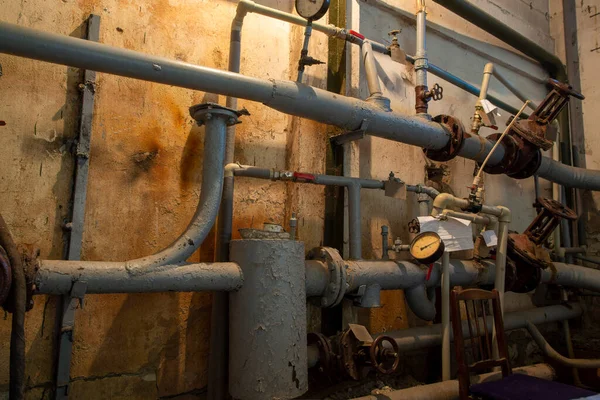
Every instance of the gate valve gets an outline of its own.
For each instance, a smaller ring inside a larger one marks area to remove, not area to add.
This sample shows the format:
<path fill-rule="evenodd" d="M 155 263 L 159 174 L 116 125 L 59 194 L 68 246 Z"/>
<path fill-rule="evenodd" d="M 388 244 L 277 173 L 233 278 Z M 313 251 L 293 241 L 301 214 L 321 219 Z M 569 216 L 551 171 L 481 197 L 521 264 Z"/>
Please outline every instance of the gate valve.
<path fill-rule="evenodd" d="M 566 207 L 559 202 L 552 199 L 544 198 L 538 198 L 534 206 L 538 209 L 538 214 L 529 226 L 524 232 L 524 233 L 531 241 L 537 245 L 543 244 L 559 224 L 562 218 L 572 221 L 578 218 L 576 213 L 572 210 Z"/>
<path fill-rule="evenodd" d="M 390 374 L 396 371 L 400 361 L 398 344 L 391 336 L 381 335 L 374 340 L 369 350 L 370 360 L 373 368 L 383 374 Z M 391 347 L 392 348 L 384 347 L 384 343 L 390 343 Z"/>
<path fill-rule="evenodd" d="M 436 83 L 431 90 L 430 90 L 425 93 L 425 97 L 427 101 L 431 100 L 438 101 L 443 99 L 443 87 Z"/>

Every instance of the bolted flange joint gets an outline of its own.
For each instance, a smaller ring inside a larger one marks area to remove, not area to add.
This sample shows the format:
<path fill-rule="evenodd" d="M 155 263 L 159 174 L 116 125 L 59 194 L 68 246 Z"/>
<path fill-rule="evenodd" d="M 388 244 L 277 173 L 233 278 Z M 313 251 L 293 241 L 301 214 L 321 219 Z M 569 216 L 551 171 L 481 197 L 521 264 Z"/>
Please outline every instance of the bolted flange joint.
<path fill-rule="evenodd" d="M 329 272 L 329 282 L 326 289 L 323 294 L 318 305 L 323 308 L 337 306 L 343 299 L 349 286 L 346 279 L 347 275 L 346 271 L 347 267 L 346 263 L 336 249 L 328 247 L 319 247 L 311 250 L 307 255 L 307 259 L 312 260 L 318 260 L 323 262 L 327 265 Z"/>
<path fill-rule="evenodd" d="M 198 126 L 201 126 L 213 118 L 222 118 L 225 120 L 227 127 L 241 123 L 238 118 L 243 115 L 250 115 L 250 113 L 244 108 L 237 110 L 225 107 L 215 103 L 208 102 L 195 105 L 189 108 L 190 115 L 197 122 Z"/>

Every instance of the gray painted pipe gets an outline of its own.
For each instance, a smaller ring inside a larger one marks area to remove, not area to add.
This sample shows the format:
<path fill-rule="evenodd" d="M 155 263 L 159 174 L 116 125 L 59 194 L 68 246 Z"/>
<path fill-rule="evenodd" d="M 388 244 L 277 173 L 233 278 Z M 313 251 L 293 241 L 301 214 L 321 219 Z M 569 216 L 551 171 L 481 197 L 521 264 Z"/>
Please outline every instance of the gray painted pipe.
<path fill-rule="evenodd" d="M 369 97 L 374 96 L 380 96 L 383 94 L 379 80 L 378 74 L 372 47 L 370 41 L 365 40 L 361 46 L 363 62 L 369 93 Z"/>
<path fill-rule="evenodd" d="M 554 262 L 553 267 L 542 270 L 541 283 L 557 284 L 563 286 L 600 292 L 600 270 L 584 267 L 577 265 Z"/>
<path fill-rule="evenodd" d="M 221 197 L 223 185 L 223 161 L 225 148 L 226 120 L 221 116 L 217 116 L 205 122 L 205 133 L 202 180 L 200 197 L 198 205 L 194 215 L 186 230 L 172 243 L 166 248 L 159 252 L 149 256 L 118 263 L 132 274 L 136 273 L 143 274 L 145 270 L 153 271 L 157 267 L 164 265 L 173 265 L 181 263 L 188 259 L 202 243 L 212 228 L 216 219 Z M 55 261 L 69 266 L 78 265 L 83 267 L 90 266 L 98 266 L 97 262 L 81 261 L 74 261 L 70 263 L 66 261 Z M 107 269 L 115 266 L 115 262 L 106 262 Z"/>
<path fill-rule="evenodd" d="M 384 392 L 380 394 L 351 399 L 354 400 L 459 400 L 459 384 L 457 380 L 449 380 L 443 382 L 413 387 L 396 391 Z M 554 380 L 556 376 L 554 369 L 549 364 L 536 364 L 532 365 L 513 369 L 513 373 L 528 375 L 547 380 Z M 471 384 L 500 380 L 502 377 L 502 372 L 492 372 L 486 374 L 471 376 Z"/>
<path fill-rule="evenodd" d="M 568 303 L 568 306 L 562 305 L 558 305 L 536 308 L 528 310 L 508 313 L 504 314 L 504 326 L 506 331 L 511 330 L 525 328 L 528 320 L 537 325 L 569 319 L 577 318 L 582 315 L 582 307 L 577 303 Z M 384 334 L 391 336 L 397 343 L 401 351 L 408 351 L 421 349 L 439 345 L 442 339 L 442 324 L 434 324 L 420 327 L 388 332 Z M 463 332 L 466 338 L 470 336 L 467 323 L 463 320 Z M 494 324 L 491 316 L 487 316 L 487 324 L 490 332 Z M 483 319 L 480 317 L 479 323 L 483 324 Z M 453 341 L 453 333 L 451 330 L 450 335 Z M 379 335 L 373 335 L 374 338 Z"/>
<path fill-rule="evenodd" d="M 231 396 L 239 400 L 291 399 L 302 395 L 308 388 L 306 325 L 306 303 L 304 263 L 304 243 L 288 240 L 257 240 L 233 240 L 231 244 L 231 259 L 239 263 L 243 271 L 245 279 L 243 287 L 238 291 L 230 294 L 230 324 L 233 328 L 230 333 L 229 387 Z"/>
<path fill-rule="evenodd" d="M 542 157 L 542 161 L 540 166 L 536 173 L 540 177 L 564 186 L 566 187 L 584 189 L 597 191 L 600 190 L 600 171 L 569 166 L 546 157 Z"/>
<path fill-rule="evenodd" d="M 45 61 L 197 90 L 261 102 L 278 111 L 332 125 L 351 131 L 361 129 L 372 135 L 428 149 L 437 150 L 444 148 L 449 139 L 448 132 L 438 124 L 419 117 L 384 111 L 374 104 L 328 92 L 324 90 L 289 81 L 265 80 L 176 61 L 61 35 L 43 32 L 0 21 L 0 52 Z M 459 156 L 481 161 L 491 149 L 492 143 L 477 137 L 467 138 Z M 493 166 L 500 161 L 505 153 L 500 145 L 488 163 Z M 587 170 L 586 175 L 597 176 L 600 172 Z M 543 172 L 540 176 L 552 180 L 552 176 Z M 578 187 L 582 183 L 580 178 L 572 187 Z M 549 162 L 544 159 L 542 166 Z"/>
<path fill-rule="evenodd" d="M 351 293 L 363 286 L 379 285 L 382 290 L 391 290 L 404 289 L 407 304 L 418 317 L 425 320 L 432 320 L 435 316 L 435 308 L 434 301 L 428 294 L 428 289 L 441 285 L 441 263 L 436 263 L 427 282 L 426 277 L 426 270 L 410 262 L 402 261 L 390 261 L 378 260 L 374 261 L 361 260 L 357 261 L 347 261 L 346 280 L 347 286 L 346 293 Z M 459 286 L 488 285 L 494 283 L 495 269 L 493 262 L 485 261 L 478 263 L 467 261 L 451 260 L 449 267 L 451 286 Z M 322 296 L 329 286 L 329 275 L 328 266 L 322 262 L 306 261 L 307 297 Z"/>
<path fill-rule="evenodd" d="M 132 271 L 121 262 L 89 262 L 83 263 L 75 261 L 51 260 L 42 260 L 34 280 L 36 294 L 69 295 L 75 281 L 84 281 L 87 285 L 86 294 L 129 293 L 142 293 L 176 291 L 181 292 L 220 291 L 236 291 L 242 286 L 244 279 L 240 267 L 234 263 L 205 263 L 170 265 L 145 269 L 142 273 L 138 271 Z"/>

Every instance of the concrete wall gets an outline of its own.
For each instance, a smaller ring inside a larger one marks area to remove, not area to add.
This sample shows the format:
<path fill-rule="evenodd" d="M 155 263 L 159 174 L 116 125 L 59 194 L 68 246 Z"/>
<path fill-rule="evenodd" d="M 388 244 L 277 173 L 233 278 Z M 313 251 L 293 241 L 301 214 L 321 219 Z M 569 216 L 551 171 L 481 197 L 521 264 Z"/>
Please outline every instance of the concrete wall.
<path fill-rule="evenodd" d="M 186 110 L 191 105 L 206 101 L 225 101 L 212 95 L 102 74 L 98 75 L 83 256 L 87 260 L 122 260 L 149 254 L 165 246 L 185 228 L 199 197 L 203 130 L 194 126 Z M 87 296 L 84 309 L 77 312 L 72 371 L 72 398 L 152 398 L 201 393 L 206 384 L 211 294 L 172 294 Z M 79 72 L 73 69 L 1 55 L 4 75 L 0 79 L 0 118 L 8 123 L 0 129 L 0 190 L 4 195 L 1 210 L 19 243 L 41 248 L 42 258 L 62 258 L 65 244 L 61 225 L 69 217 L 73 158 L 70 150 L 76 137 Z M 81 24 L 91 12 L 101 15 L 100 42 L 222 69 L 227 69 L 229 29 L 236 2 L 223 0 L 155 0 L 144 2 L 121 0 L 65 0 L 58 2 L 0 0 L 1 20 L 34 28 L 82 37 Z M 544 97 L 543 87 L 532 78 L 543 78 L 543 71 L 528 59 L 508 49 L 492 37 L 429 1 L 430 32 L 428 38 L 430 61 L 478 85 L 484 64 L 491 60 L 536 101 Z M 283 115 L 255 103 L 240 101 L 251 113 L 238 128 L 235 160 L 245 164 L 324 173 L 327 138 L 333 128 Z M 285 224 L 292 212 L 299 213 L 299 236 L 309 250 L 323 241 L 324 192 L 322 187 L 247 180 L 237 180 L 234 228 L 259 227 L 267 221 Z M 243 32 L 242 73 L 263 78 L 295 79 L 303 29 L 254 15 L 247 16 Z M 346 174 L 384 179 L 391 170 L 408 183 L 423 183 L 426 162 L 420 149 L 369 137 L 348 147 Z M 27 319 L 28 398 L 49 398 L 52 378 L 57 298 L 38 298 Z M 348 25 L 377 41 L 389 43 L 388 30 L 402 28 L 400 40 L 406 51 L 414 55 L 414 0 L 363 1 L 347 0 Z M 383 223 L 391 227 L 391 237 L 409 241 L 406 223 L 416 215 L 417 202 L 410 194 L 406 203 L 382 197 L 381 193 L 363 193 L 363 257 L 380 257 L 380 228 Z M 554 46 L 549 34 L 547 1 L 539 0 L 527 4 L 508 0 L 474 2 L 550 49 Z M 515 181 L 502 177 L 486 177 L 487 203 L 511 206 L 516 217 L 510 229 L 523 230 L 532 218 L 533 181 Z M 413 113 L 413 69 L 378 56 L 380 77 L 395 110 Z M 383 310 L 350 314 L 375 332 L 409 326 L 409 317 L 399 291 L 383 295 Z M 431 114 L 456 114 L 468 125 L 476 98 L 432 76 L 429 82 L 444 85 L 445 100 L 431 105 Z M 457 195 L 465 196 L 474 164 L 459 158 L 450 163 L 445 185 Z M 365 97 L 356 48 L 348 49 L 348 93 Z M 0 344 L 0 390 L 6 390 L 8 375 L 8 339 Z M 310 67 L 305 79 L 315 86 L 326 87 L 326 66 Z M 320 59 L 327 59 L 327 38 L 315 32 L 310 52 Z M 212 261 L 214 238 L 210 236 L 191 260 Z M 490 91 L 516 107 L 520 102 L 495 81 Z M 263 0 L 258 3 L 292 12 L 293 0 Z M 10 316 L 0 323 L 0 335 L 7 339 L 10 328 Z M 524 302 L 516 298 L 515 308 Z"/>

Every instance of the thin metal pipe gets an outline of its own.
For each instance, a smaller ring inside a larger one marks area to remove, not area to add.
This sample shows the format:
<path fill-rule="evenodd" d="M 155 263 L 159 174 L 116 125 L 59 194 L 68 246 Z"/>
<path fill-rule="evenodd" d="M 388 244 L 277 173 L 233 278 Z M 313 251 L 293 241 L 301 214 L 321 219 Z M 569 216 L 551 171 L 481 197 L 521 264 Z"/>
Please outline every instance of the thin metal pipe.
<path fill-rule="evenodd" d="M 70 293 L 75 281 L 83 281 L 87 284 L 86 294 L 121 293 L 142 293 L 175 291 L 182 292 L 215 291 L 233 291 L 239 289 L 243 283 L 243 275 L 238 265 L 234 263 L 204 263 L 168 265 L 142 271 L 132 270 L 120 262 L 88 262 L 53 260 L 42 260 L 34 279 L 36 289 L 35 294 L 66 295 Z"/>
<path fill-rule="evenodd" d="M 571 333 L 570 325 L 568 320 L 564 320 L 562 323 L 565 341 L 566 342 L 568 358 L 575 359 L 575 355 Z M 581 387 L 582 385 L 577 368 L 573 368 L 571 370 L 574 382 L 575 385 Z M 563 288 L 560 288 L 562 301 L 566 303 L 569 299 L 567 291 Z"/>
<path fill-rule="evenodd" d="M 498 236 L 498 243 L 496 255 L 495 287 L 495 288 L 499 293 L 500 304 L 502 312 L 504 312 L 504 300 L 505 286 L 506 266 L 507 254 L 508 232 L 508 226 L 510 222 L 510 212 L 509 215 L 508 221 L 504 218 L 499 219 Z"/>
<path fill-rule="evenodd" d="M 537 104 L 528 99 L 528 97 L 507 78 L 497 69 L 499 68 L 493 68 L 493 74 L 495 78 L 499 81 L 510 91 L 520 100 L 523 102 L 529 101 L 528 107 L 533 110 L 537 109 Z"/>
<path fill-rule="evenodd" d="M 524 36 L 512 28 L 488 14 L 473 4 L 465 0 L 432 0 L 494 36 L 539 62 L 547 69 L 551 72 L 556 74 L 565 68 L 559 58 L 554 54 L 549 52 L 533 41 Z"/>
<path fill-rule="evenodd" d="M 417 0 L 418 11 L 416 17 L 416 53 L 414 58 L 415 60 L 415 86 L 428 86 L 427 77 L 428 61 L 426 47 L 426 14 L 427 16 L 425 5 L 423 0 Z"/>
<path fill-rule="evenodd" d="M 449 268 L 450 262 L 450 252 L 444 252 L 442 258 L 442 287 L 441 291 L 442 311 L 442 380 L 445 381 L 450 380 L 451 376 L 451 360 L 450 337 L 450 272 Z"/>
<path fill-rule="evenodd" d="M 362 257 L 361 208 L 360 203 L 361 199 L 360 192 L 361 187 L 358 185 L 350 185 L 346 186 L 348 197 L 348 212 L 349 242 L 349 253 L 350 259 L 361 259 Z"/>
<path fill-rule="evenodd" d="M 369 92 L 369 97 L 377 96 L 381 96 L 383 94 L 379 80 L 371 43 L 369 41 L 365 40 L 361 46 L 363 62 L 367 84 Z"/>

